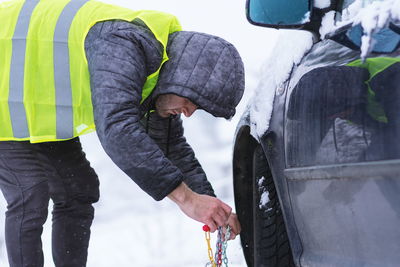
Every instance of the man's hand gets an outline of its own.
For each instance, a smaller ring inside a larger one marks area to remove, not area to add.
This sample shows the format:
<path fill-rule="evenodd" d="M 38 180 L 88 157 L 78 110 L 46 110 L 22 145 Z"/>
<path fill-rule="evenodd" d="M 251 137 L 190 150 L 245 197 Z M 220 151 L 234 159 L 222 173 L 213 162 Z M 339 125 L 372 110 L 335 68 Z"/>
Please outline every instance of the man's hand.
<path fill-rule="evenodd" d="M 237 235 L 239 235 L 241 231 L 241 227 L 238 219 L 236 214 L 232 212 L 228 220 L 227 225 L 229 225 L 231 229 L 229 240 L 231 240 L 235 239 Z"/>
<path fill-rule="evenodd" d="M 223 226 L 230 225 L 235 237 L 240 231 L 240 225 L 237 219 L 236 214 L 232 214 L 232 208 L 217 198 L 206 195 L 197 194 L 190 189 L 186 184 L 182 183 L 173 191 L 167 196 L 175 202 L 186 215 L 195 220 L 206 224 L 210 227 L 210 231 L 214 233 L 218 226 Z"/>

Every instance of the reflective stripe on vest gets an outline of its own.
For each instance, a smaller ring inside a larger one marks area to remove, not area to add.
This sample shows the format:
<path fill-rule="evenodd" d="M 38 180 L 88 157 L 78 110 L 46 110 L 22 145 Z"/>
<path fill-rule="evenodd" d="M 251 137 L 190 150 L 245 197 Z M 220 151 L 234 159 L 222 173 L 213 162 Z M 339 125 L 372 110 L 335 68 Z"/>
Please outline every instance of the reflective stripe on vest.
<path fill-rule="evenodd" d="M 19 14 L 12 40 L 12 44 L 13 50 L 11 59 L 9 87 L 14 89 L 9 92 L 9 107 L 12 126 L 13 131 L 16 137 L 20 138 L 29 136 L 28 123 L 23 102 L 24 94 L 24 71 L 25 61 L 26 37 L 28 32 L 29 24 L 32 13 L 33 10 L 39 1 L 37 0 L 25 2 Z"/>
<path fill-rule="evenodd" d="M 145 23 L 164 47 L 163 58 L 158 70 L 148 76 L 142 91 L 142 101 L 150 95 L 155 86 L 161 66 L 168 59 L 165 48 L 170 33 L 181 30 L 180 25 L 175 17 L 165 13 L 153 11 L 135 11 L 103 3 L 93 0 L 16 0 L 0 3 L 0 22 L 7 27 L 0 27 L 0 51 L 4 51 L 0 56 L 0 126 L 0 140 L 28 140 L 35 142 L 55 141 L 69 139 L 94 130 L 93 108 L 91 102 L 90 79 L 84 48 L 84 40 L 91 27 L 101 21 L 117 19 L 129 21 L 139 18 Z"/>
<path fill-rule="evenodd" d="M 74 128 L 72 103 L 72 89 L 70 80 L 69 53 L 68 44 L 63 41 L 68 39 L 68 33 L 74 17 L 77 12 L 88 0 L 76 0 L 68 3 L 63 10 L 57 22 L 54 35 L 54 70 L 56 106 L 56 135 L 58 139 L 67 139 L 74 136 L 73 130 Z M 62 85 L 66 86 L 64 89 Z"/>

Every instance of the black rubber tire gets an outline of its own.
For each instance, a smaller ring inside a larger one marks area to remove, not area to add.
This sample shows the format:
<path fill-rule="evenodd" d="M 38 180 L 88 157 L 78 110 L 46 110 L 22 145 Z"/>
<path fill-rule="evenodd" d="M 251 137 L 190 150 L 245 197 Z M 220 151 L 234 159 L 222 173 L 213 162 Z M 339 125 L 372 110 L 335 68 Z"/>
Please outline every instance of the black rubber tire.
<path fill-rule="evenodd" d="M 261 145 L 258 145 L 254 151 L 253 158 L 253 242 L 253 253 L 254 257 L 253 261 L 255 267 L 295 267 L 284 222 L 281 208 L 274 184 L 273 178 L 271 173 Z M 265 194 L 265 200 L 260 205 L 260 201 L 263 194 Z"/>

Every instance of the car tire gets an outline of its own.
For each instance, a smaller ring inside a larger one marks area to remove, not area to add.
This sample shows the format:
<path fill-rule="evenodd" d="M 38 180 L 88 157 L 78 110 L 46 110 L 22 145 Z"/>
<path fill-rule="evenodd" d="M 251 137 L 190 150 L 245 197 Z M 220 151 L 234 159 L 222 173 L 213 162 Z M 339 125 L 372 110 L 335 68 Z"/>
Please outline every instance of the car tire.
<path fill-rule="evenodd" d="M 252 247 L 255 267 L 295 267 L 289 241 L 281 208 L 272 175 L 266 157 L 260 144 L 255 149 L 253 155 L 253 228 L 254 242 Z"/>

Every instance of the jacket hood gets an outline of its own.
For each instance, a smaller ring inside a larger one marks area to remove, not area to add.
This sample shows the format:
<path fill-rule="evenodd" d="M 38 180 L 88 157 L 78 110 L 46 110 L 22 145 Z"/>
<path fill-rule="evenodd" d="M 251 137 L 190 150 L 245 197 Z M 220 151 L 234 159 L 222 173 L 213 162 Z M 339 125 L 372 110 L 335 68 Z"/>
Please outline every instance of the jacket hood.
<path fill-rule="evenodd" d="M 167 47 L 167 52 L 169 59 L 163 66 L 160 71 L 160 75 L 154 93 L 154 99 L 161 94 L 175 94 L 187 98 L 204 110 L 216 117 L 223 117 L 229 120 L 235 113 L 235 108 L 242 97 L 244 90 L 244 68 L 243 63 L 238 52 L 234 46 L 220 37 L 202 33 L 185 31 L 179 31 L 170 35 Z"/>

